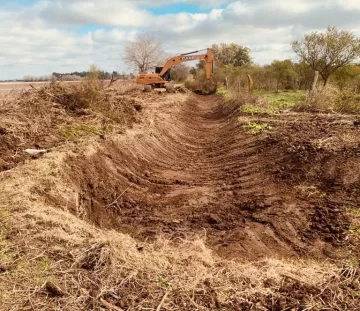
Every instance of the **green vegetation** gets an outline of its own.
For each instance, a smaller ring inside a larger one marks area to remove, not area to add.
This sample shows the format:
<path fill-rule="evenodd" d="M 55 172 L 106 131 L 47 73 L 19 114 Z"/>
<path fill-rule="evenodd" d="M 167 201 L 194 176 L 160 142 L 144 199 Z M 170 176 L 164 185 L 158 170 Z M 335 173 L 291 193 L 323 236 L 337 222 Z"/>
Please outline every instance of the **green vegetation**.
<path fill-rule="evenodd" d="M 241 111 L 244 113 L 249 114 L 253 116 L 254 115 L 271 115 L 275 113 L 275 112 L 273 109 L 269 108 L 263 108 L 259 106 L 253 105 L 247 105 L 249 104 L 242 106 Z"/>
<path fill-rule="evenodd" d="M 219 85 L 227 85 L 227 91 L 223 86 L 217 93 L 233 103 L 239 105 L 251 105 L 243 109 L 243 112 L 253 115 L 258 114 L 272 114 L 282 109 L 294 109 L 298 111 L 315 112 L 328 112 L 360 114 L 360 68 L 355 60 L 360 56 L 360 39 L 348 31 L 339 30 L 335 27 L 328 27 L 327 31 L 307 33 L 302 40 L 292 42 L 293 49 L 298 58 L 297 62 L 289 59 L 281 60 L 274 60 L 271 64 L 260 66 L 252 63 L 250 52 L 247 48 L 236 44 L 215 43 L 212 47 L 216 64 L 213 79 Z M 198 81 L 204 80 L 204 61 L 200 63 L 190 70 L 194 77 L 195 82 L 190 83 L 189 87 L 194 90 Z M 252 93 L 268 100 L 269 106 L 264 108 L 263 104 L 258 105 L 257 100 L 251 97 Z M 315 70 L 319 73 L 318 80 L 314 82 Z"/>
<path fill-rule="evenodd" d="M 218 87 L 216 91 L 216 94 L 222 96 L 226 96 L 228 94 L 228 90 L 223 86 L 222 87 Z"/>
<path fill-rule="evenodd" d="M 352 219 L 352 221 L 350 225 L 349 230 L 350 235 L 351 235 L 358 240 L 360 240 L 360 209 L 355 207 L 347 207 L 346 209 L 348 213 Z"/>
<path fill-rule="evenodd" d="M 93 124 L 95 125 L 87 124 L 76 124 L 74 125 L 69 125 L 59 128 L 60 135 L 64 138 L 68 140 L 73 140 L 85 137 L 103 135 L 104 133 L 101 129 L 99 125 Z"/>
<path fill-rule="evenodd" d="M 360 39 L 350 32 L 343 30 L 339 30 L 335 27 L 328 27 L 325 32 L 313 32 L 309 34 L 306 34 L 302 40 L 292 42 L 292 47 L 294 51 L 298 56 L 300 60 L 306 63 L 311 67 L 313 71 L 318 71 L 323 80 L 323 84 L 326 85 L 330 76 L 337 72 L 340 69 L 356 60 L 360 55 Z"/>
<path fill-rule="evenodd" d="M 10 212 L 6 210 L 0 210 L 0 218 L 4 218 L 10 216 Z"/>
<path fill-rule="evenodd" d="M 268 101 L 271 108 L 274 109 L 288 109 L 293 107 L 298 103 L 305 100 L 306 98 L 306 92 L 304 91 L 279 91 L 279 92 L 260 90 L 255 90 L 254 93 L 259 95 L 263 97 Z"/>
<path fill-rule="evenodd" d="M 271 130 L 271 127 L 266 123 L 249 122 L 249 123 L 243 126 L 244 130 L 248 133 L 253 134 L 255 135 L 265 131 Z"/>

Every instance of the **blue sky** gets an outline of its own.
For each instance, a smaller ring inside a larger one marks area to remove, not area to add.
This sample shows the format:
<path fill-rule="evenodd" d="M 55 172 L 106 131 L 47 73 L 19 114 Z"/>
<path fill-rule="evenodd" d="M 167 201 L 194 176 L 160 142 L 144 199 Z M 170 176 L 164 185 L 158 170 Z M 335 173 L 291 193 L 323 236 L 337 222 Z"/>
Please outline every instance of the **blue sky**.
<path fill-rule="evenodd" d="M 206 8 L 202 8 L 198 5 L 194 4 L 178 3 L 174 3 L 176 4 L 168 4 L 161 6 L 157 6 L 148 8 L 150 12 L 157 16 L 167 14 L 174 14 L 182 12 L 193 13 L 207 13 L 212 9 Z"/>
<path fill-rule="evenodd" d="M 249 47 L 255 63 L 266 64 L 276 59 L 294 58 L 289 42 L 302 37 L 306 32 L 323 30 L 330 24 L 349 30 L 360 36 L 360 0 L 299 0 L 295 2 L 286 0 L 129 0 L 2 0 L 0 8 L 0 80 L 7 79 L 21 78 L 26 75 L 50 75 L 53 71 L 64 72 L 86 70 L 93 62 L 105 70 L 131 71 L 123 62 L 121 55 L 124 46 L 135 38 L 137 33 L 145 31 L 155 33 L 163 42 L 164 48 L 169 55 L 208 47 L 215 43 L 235 43 Z"/>

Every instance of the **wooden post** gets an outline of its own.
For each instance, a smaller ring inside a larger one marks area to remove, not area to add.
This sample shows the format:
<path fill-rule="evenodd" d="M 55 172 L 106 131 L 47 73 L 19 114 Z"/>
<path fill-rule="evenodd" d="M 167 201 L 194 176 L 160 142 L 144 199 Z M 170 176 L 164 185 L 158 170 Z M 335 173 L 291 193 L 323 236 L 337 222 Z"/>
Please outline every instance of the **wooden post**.
<path fill-rule="evenodd" d="M 253 91 L 253 85 L 254 87 L 253 81 L 250 75 L 251 74 L 247 74 L 248 82 L 248 87 L 249 93 L 252 93 Z"/>
<path fill-rule="evenodd" d="M 316 90 L 317 83 L 319 75 L 319 71 L 315 71 L 313 83 L 311 89 L 311 93 L 315 92 Z"/>

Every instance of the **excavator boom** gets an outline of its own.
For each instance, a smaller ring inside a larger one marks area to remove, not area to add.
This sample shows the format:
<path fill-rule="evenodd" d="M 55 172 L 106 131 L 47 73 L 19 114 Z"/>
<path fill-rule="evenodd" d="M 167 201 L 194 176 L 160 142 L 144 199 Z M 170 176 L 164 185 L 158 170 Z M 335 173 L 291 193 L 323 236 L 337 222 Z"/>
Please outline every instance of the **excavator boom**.
<path fill-rule="evenodd" d="M 198 51 L 192 52 L 175 56 L 167 60 L 166 62 L 159 72 L 154 74 L 139 74 L 136 79 L 137 84 L 151 85 L 155 87 L 161 87 L 170 81 L 170 75 L 169 73 L 171 68 L 175 65 L 190 61 L 199 60 L 204 60 L 205 62 L 206 79 L 209 80 L 211 79 L 213 70 L 213 53 L 211 49 L 207 49 L 207 52 L 203 54 L 193 54 L 200 52 Z"/>

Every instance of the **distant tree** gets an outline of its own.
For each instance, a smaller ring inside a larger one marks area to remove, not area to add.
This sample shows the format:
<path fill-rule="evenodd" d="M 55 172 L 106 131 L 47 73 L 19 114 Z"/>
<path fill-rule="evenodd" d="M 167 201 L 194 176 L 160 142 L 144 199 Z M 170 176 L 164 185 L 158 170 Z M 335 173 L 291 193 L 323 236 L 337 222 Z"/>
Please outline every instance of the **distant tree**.
<path fill-rule="evenodd" d="M 162 42 L 154 35 L 150 33 L 139 33 L 133 42 L 129 42 L 125 47 L 123 51 L 123 58 L 124 62 L 134 69 L 138 70 L 141 72 L 146 72 L 158 65 L 163 63 L 165 54 L 164 54 Z"/>
<path fill-rule="evenodd" d="M 293 63 L 293 68 L 297 75 L 298 80 L 299 88 L 305 90 L 309 90 L 311 87 L 313 81 L 314 73 L 313 69 L 306 63 L 304 62 L 301 62 L 297 63 Z"/>
<path fill-rule="evenodd" d="M 90 68 L 87 75 L 87 79 L 91 80 L 95 80 L 100 79 L 103 73 L 100 69 L 96 64 L 92 64 L 90 67 Z"/>
<path fill-rule="evenodd" d="M 294 51 L 302 61 L 308 64 L 314 71 L 318 71 L 324 81 L 324 85 L 326 85 L 330 76 L 339 69 L 352 62 L 360 56 L 360 39 L 348 31 L 341 31 L 334 27 L 328 27 L 325 32 L 314 32 L 305 35 L 305 37 L 300 41 L 296 41 L 292 42 L 292 47 Z"/>
<path fill-rule="evenodd" d="M 360 83 L 360 65 L 351 64 L 343 67 L 336 71 L 330 80 L 338 86 L 340 90 L 342 90 L 346 88 L 353 88 L 358 89 L 358 87 Z"/>
<path fill-rule="evenodd" d="M 197 68 L 196 67 L 192 67 L 189 72 L 191 75 L 196 75 L 197 71 Z"/>
<path fill-rule="evenodd" d="M 190 69 L 187 65 L 183 64 L 180 64 L 173 67 L 172 66 L 171 73 L 171 79 L 178 82 L 182 82 L 186 80 L 189 75 L 190 71 Z"/>
<path fill-rule="evenodd" d="M 235 67 L 243 66 L 251 64 L 252 60 L 250 54 L 250 50 L 246 47 L 233 43 L 229 44 L 223 43 L 218 44 L 212 44 L 212 50 L 214 54 L 215 61 L 220 63 L 224 65 L 231 65 Z"/>
<path fill-rule="evenodd" d="M 296 73 L 293 68 L 292 62 L 289 60 L 284 60 L 282 61 L 278 60 L 274 60 L 269 67 L 270 71 L 276 82 L 276 90 L 278 90 L 280 86 L 281 86 L 286 89 L 293 89 L 295 88 L 294 81 L 296 78 Z"/>

